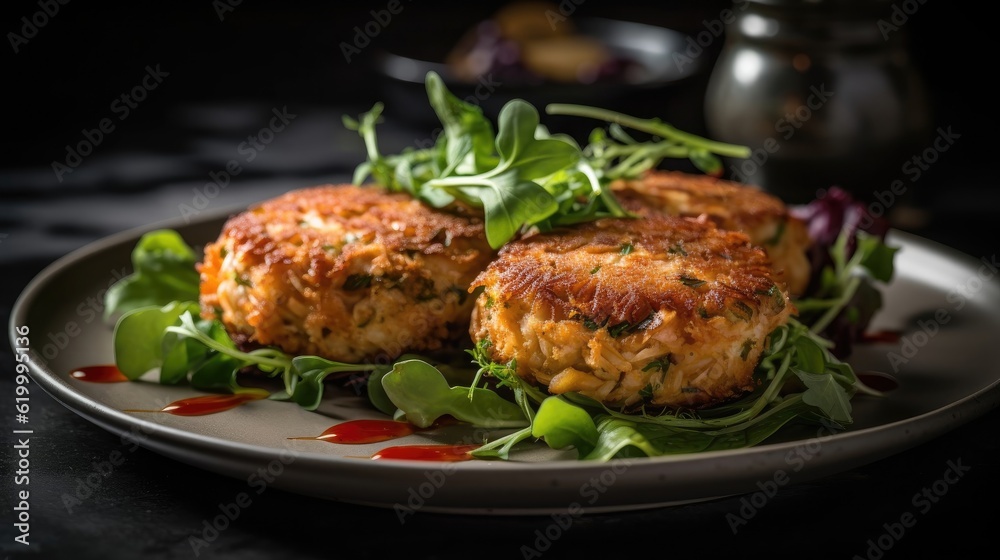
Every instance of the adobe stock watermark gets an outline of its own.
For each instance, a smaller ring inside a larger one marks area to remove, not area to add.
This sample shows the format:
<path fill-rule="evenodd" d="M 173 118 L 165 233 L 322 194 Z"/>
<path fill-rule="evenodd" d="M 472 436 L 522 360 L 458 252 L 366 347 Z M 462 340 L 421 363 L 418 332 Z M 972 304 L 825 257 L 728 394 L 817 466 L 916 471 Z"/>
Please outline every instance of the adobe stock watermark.
<path fill-rule="evenodd" d="M 545 12 L 545 16 L 549 24 L 553 30 L 557 30 L 558 26 L 572 16 L 580 5 L 584 4 L 586 0 L 561 0 L 555 10 L 548 8 Z"/>
<path fill-rule="evenodd" d="M 54 17 L 59 14 L 61 7 L 69 3 L 70 0 L 39 0 L 36 5 L 40 8 L 29 16 L 23 16 L 20 21 L 21 25 L 19 34 L 13 31 L 7 33 L 7 38 L 15 54 L 19 54 L 21 47 L 37 36 L 40 30 L 47 26 Z"/>
<path fill-rule="evenodd" d="M 204 549 L 208 549 L 241 515 L 245 510 L 253 505 L 253 498 L 262 494 L 285 472 L 285 468 L 296 460 L 300 456 L 297 452 L 285 446 L 278 456 L 249 475 L 246 480 L 248 490 L 239 492 L 229 501 L 217 504 L 215 510 L 204 519 L 199 530 L 188 536 L 188 543 L 197 558 Z"/>
<path fill-rule="evenodd" d="M 935 310 L 931 318 L 917 320 L 917 331 L 901 336 L 899 351 L 891 351 L 886 354 L 894 373 L 898 373 L 900 367 L 906 364 L 918 354 L 920 350 L 929 344 L 931 340 L 941 332 L 943 326 L 949 323 L 952 319 L 951 313 L 946 308 L 942 307 Z M 980 259 L 981 264 L 974 274 L 955 286 L 946 296 L 946 301 L 952 304 L 954 312 L 964 308 L 970 299 L 976 296 L 984 287 L 1000 273 L 1000 261 L 995 253 L 989 257 L 984 257 Z"/>
<path fill-rule="evenodd" d="M 814 458 L 820 453 L 823 444 L 839 431 L 842 427 L 823 418 L 815 436 L 796 446 L 785 455 L 784 460 L 789 469 L 777 469 L 769 479 L 755 483 L 758 490 L 744 496 L 739 500 L 740 506 L 737 513 L 727 513 L 725 518 L 731 530 L 734 535 L 763 509 L 776 496 L 780 489 L 788 485 L 792 480 L 794 474 L 799 472 Z"/>
<path fill-rule="evenodd" d="M 425 480 L 408 488 L 406 503 L 397 502 L 393 504 L 393 509 L 401 526 L 406 524 L 408 517 L 414 515 L 426 506 L 427 504 L 447 482 L 449 477 L 457 472 L 458 467 L 456 462 L 443 462 L 439 468 L 428 469 L 424 473 Z M 468 434 L 459 439 L 458 445 L 465 445 L 482 444 L 490 434 L 490 429 L 476 427 L 472 434 Z M 492 417 L 499 417 L 498 411 L 487 411 Z"/>
<path fill-rule="evenodd" d="M 946 127 L 938 127 L 936 136 L 929 146 L 905 161 L 901 166 L 900 171 L 908 179 L 908 183 L 901 179 L 896 179 L 891 182 L 888 189 L 872 192 L 873 201 L 867 205 L 868 213 L 859 220 L 859 227 L 865 229 L 873 225 L 875 219 L 884 215 L 895 205 L 897 198 L 903 196 L 908 190 L 910 185 L 916 183 L 931 166 L 961 138 L 961 134 L 954 132 L 950 125 Z"/>
<path fill-rule="evenodd" d="M 200 187 L 192 188 L 193 196 L 190 204 L 180 203 L 177 208 L 187 224 L 191 219 L 207 208 L 213 199 L 229 186 L 232 179 L 242 173 L 243 169 L 240 160 L 230 159 L 222 170 L 212 171 L 208 174 L 209 180 Z M 279 109 L 275 107 L 271 109 L 272 116 L 267 126 L 263 127 L 254 134 L 250 135 L 236 147 L 243 163 L 250 163 L 273 142 L 278 133 L 285 130 L 297 115 L 289 112 L 286 105 Z"/>
<path fill-rule="evenodd" d="M 402 13 L 404 6 L 400 0 L 389 0 L 384 9 L 373 10 L 369 12 L 371 19 L 362 25 L 355 26 L 353 30 L 354 34 L 351 42 L 341 41 L 339 47 L 347 63 L 352 63 L 352 57 L 361 54 L 362 50 L 371 45 L 373 40 L 381 34 L 392 21 L 394 17 Z"/>
<path fill-rule="evenodd" d="M 541 529 L 536 529 L 533 534 L 535 538 L 532 542 L 521 546 L 520 551 L 524 560 L 539 558 L 570 530 L 573 526 L 586 512 L 586 506 L 595 506 L 609 490 L 634 463 L 632 459 L 615 459 L 609 462 L 608 467 L 599 474 L 581 485 L 578 494 L 581 501 L 575 501 L 569 504 L 564 512 L 550 514 L 551 522 Z"/>
<path fill-rule="evenodd" d="M 142 102 L 147 98 L 150 92 L 158 88 L 169 74 L 158 65 L 153 66 L 147 65 L 145 69 L 145 73 L 137 85 L 124 92 L 110 102 L 109 109 L 115 116 L 102 118 L 93 129 L 82 129 L 81 134 L 84 138 L 73 145 L 66 144 L 65 149 L 65 156 L 62 161 L 55 160 L 50 164 L 57 179 L 61 184 L 64 175 L 71 173 L 80 166 L 84 159 L 91 154 L 103 143 L 107 136 L 116 130 L 117 124 L 127 119 L 138 106 Z"/>
<path fill-rule="evenodd" d="M 891 33 L 896 32 L 909 21 L 910 16 L 914 15 L 928 0 L 904 0 L 901 2 L 891 4 L 891 14 L 888 19 L 879 19 L 876 23 L 885 41 L 888 41 Z"/>
<path fill-rule="evenodd" d="M 230 14 L 236 10 L 234 9 L 242 4 L 243 0 L 213 0 L 212 6 L 220 22 L 224 22 L 225 18 Z"/>
<path fill-rule="evenodd" d="M 717 18 L 709 20 L 702 20 L 703 29 L 694 35 L 690 35 L 685 39 L 686 46 L 683 52 L 675 51 L 671 53 L 671 58 L 678 70 L 683 70 L 685 66 L 692 64 L 700 57 L 724 34 L 727 26 L 735 22 L 737 11 L 744 11 L 749 6 L 750 0 L 744 0 L 740 2 L 733 2 L 736 11 L 729 8 L 722 9 Z"/>
<path fill-rule="evenodd" d="M 793 111 L 787 113 L 775 122 L 774 128 L 775 132 L 780 133 L 781 140 L 773 136 L 768 137 L 762 142 L 762 146 L 752 150 L 750 156 L 739 164 L 739 168 L 734 164 L 730 164 L 730 168 L 732 180 L 745 184 L 753 182 L 753 177 L 761 167 L 765 165 L 769 158 L 781 149 L 781 141 L 791 140 L 802 126 L 813 117 L 815 113 L 821 110 L 835 93 L 826 89 L 825 83 L 818 86 L 814 85 L 809 87 L 809 94 L 805 102 Z"/>
<path fill-rule="evenodd" d="M 867 540 L 864 554 L 855 554 L 851 560 L 879 560 L 890 550 L 918 523 L 920 515 L 926 515 L 972 468 L 962 464 L 962 460 L 959 458 L 954 460 L 948 460 L 942 476 L 913 495 L 910 501 L 912 508 L 901 513 L 897 519 L 882 524 L 883 532 L 877 536 Z"/>

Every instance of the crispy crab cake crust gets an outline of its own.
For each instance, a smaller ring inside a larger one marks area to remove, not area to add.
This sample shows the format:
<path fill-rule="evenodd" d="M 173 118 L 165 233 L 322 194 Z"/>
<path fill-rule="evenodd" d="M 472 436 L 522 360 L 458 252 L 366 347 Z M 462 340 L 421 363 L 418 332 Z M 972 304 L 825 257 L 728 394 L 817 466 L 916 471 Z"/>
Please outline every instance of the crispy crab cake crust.
<path fill-rule="evenodd" d="M 484 288 L 477 300 L 470 332 L 477 342 L 488 340 L 489 357 L 500 364 L 515 360 L 518 376 L 547 387 L 550 393 L 578 392 L 616 408 L 644 404 L 676 408 L 696 408 L 714 405 L 741 395 L 755 387 L 752 374 L 771 330 L 786 322 L 793 309 L 787 294 L 775 280 L 767 256 L 742 233 L 720 229 L 705 220 L 658 215 L 640 219 L 607 219 L 510 242 L 472 285 Z"/>
<path fill-rule="evenodd" d="M 294 191 L 255 206 L 229 219 L 217 241 L 206 246 L 203 261 L 199 266 L 202 316 L 220 319 L 234 338 L 251 345 L 276 346 L 289 353 L 317 355 L 340 361 L 355 362 L 384 356 L 395 357 L 405 352 L 434 351 L 466 334 L 474 301 L 467 291 L 473 279 L 484 269 L 494 254 L 485 239 L 481 218 L 436 211 L 404 194 L 389 194 L 373 187 L 327 185 Z"/>
<path fill-rule="evenodd" d="M 638 180 L 616 182 L 611 186 L 625 208 L 641 215 L 657 213 L 686 217 L 706 216 L 720 228 L 744 232 L 749 236 L 751 241 L 766 251 L 778 276 L 793 296 L 801 295 L 807 287 L 811 271 L 807 253 L 810 243 L 807 227 L 802 220 L 791 215 L 787 207 L 780 199 L 757 188 L 709 176 L 667 171 L 650 171 Z"/>

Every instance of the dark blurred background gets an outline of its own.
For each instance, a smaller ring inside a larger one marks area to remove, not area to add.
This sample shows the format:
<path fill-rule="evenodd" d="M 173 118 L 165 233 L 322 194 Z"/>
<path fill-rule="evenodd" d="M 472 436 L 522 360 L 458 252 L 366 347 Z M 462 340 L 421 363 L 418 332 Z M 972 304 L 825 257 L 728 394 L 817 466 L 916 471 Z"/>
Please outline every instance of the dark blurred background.
<path fill-rule="evenodd" d="M 307 179 L 342 175 L 363 154 L 359 140 L 340 131 L 339 113 L 365 111 L 374 101 L 392 98 L 374 70 L 380 50 L 393 49 L 409 54 L 446 51 L 462 30 L 494 13 L 503 2 L 419 4 L 401 0 L 401 9 L 348 64 L 342 50 L 372 18 L 371 10 L 385 10 L 387 2 L 332 3 L 296 8 L 276 2 L 242 2 L 233 6 L 221 0 L 184 8 L 164 4 L 58 5 L 58 9 L 29 39 L 23 22 L 42 10 L 39 2 L 10 2 L 3 7 L 8 131 L 3 136 L 0 189 L 5 202 L 34 197 L 80 194 L 95 188 L 139 193 L 171 181 L 203 176 L 236 154 L 238 142 L 267 123 L 269 109 L 284 106 L 299 117 L 296 134 L 281 135 L 281 159 L 262 158 L 240 180 L 279 176 Z M 938 239 L 978 255 L 992 248 L 978 242 L 996 230 L 986 228 L 998 202 L 988 155 L 996 112 L 984 79 L 990 69 L 975 70 L 993 46 L 987 30 L 973 26 L 964 2 L 913 2 L 880 3 L 884 21 L 893 23 L 893 7 L 915 12 L 889 34 L 904 41 L 927 93 L 930 128 L 950 127 L 962 137 L 907 189 L 906 204 L 895 204 L 895 225 L 919 233 L 933 233 Z M 667 87 L 623 97 L 622 103 L 633 115 L 658 116 L 692 132 L 706 134 L 704 99 L 710 71 L 724 40 L 712 40 L 696 60 L 702 67 L 692 77 Z M 573 18 L 606 17 L 663 26 L 696 36 L 725 9 L 741 5 L 719 0 L 662 2 L 655 6 L 596 1 L 565 1 L 561 13 Z M 117 126 L 73 172 L 56 181 L 51 162 L 66 160 L 66 146 L 78 142 L 106 116 Z M 148 66 L 158 66 L 170 75 L 123 120 L 110 107 L 114 100 L 141 82 Z M 400 107 L 398 103 L 388 108 L 390 120 L 403 128 L 398 138 L 425 138 L 430 128 L 405 120 L 423 107 Z M 883 175 L 865 185 L 862 171 L 854 185 L 862 194 L 889 187 Z M 902 161 L 884 166 L 903 180 Z M 816 180 L 802 189 L 810 193 L 825 186 Z M 0 213 L 0 232 L 11 217 Z M 960 237 L 955 230 L 971 229 L 975 234 Z"/>

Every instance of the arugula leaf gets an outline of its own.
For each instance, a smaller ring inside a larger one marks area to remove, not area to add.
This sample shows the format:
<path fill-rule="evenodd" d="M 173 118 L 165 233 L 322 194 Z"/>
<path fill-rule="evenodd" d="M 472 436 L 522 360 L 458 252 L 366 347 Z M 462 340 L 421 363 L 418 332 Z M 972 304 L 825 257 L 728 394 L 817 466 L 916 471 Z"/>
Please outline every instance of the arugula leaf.
<path fill-rule="evenodd" d="M 826 365 L 826 361 L 824 357 L 824 350 L 815 341 L 808 337 L 803 336 L 796 339 L 794 345 L 796 353 L 796 364 L 799 370 L 813 374 L 821 374 L 825 371 Z"/>
<path fill-rule="evenodd" d="M 511 452 L 516 445 L 525 440 L 531 437 L 532 427 L 528 426 L 517 431 L 487 443 L 469 453 L 474 457 L 481 458 L 498 458 L 504 460 L 508 460 Z"/>
<path fill-rule="evenodd" d="M 212 357 L 213 351 L 196 339 L 185 336 L 169 330 L 164 330 L 162 344 L 163 362 L 160 368 L 160 383 L 177 383 L 184 380 Z M 195 328 L 209 338 L 231 349 L 235 349 L 235 345 L 231 340 L 223 325 L 217 321 L 201 320 L 194 323 Z M 180 325 L 179 316 L 178 321 L 174 326 Z"/>
<path fill-rule="evenodd" d="M 885 245 L 878 237 L 859 231 L 857 235 L 858 246 L 856 250 L 862 254 L 860 265 L 866 269 L 874 278 L 882 282 L 890 282 L 894 272 L 894 257 L 899 248 Z"/>
<path fill-rule="evenodd" d="M 177 323 L 183 313 L 198 313 L 198 303 L 188 302 L 172 302 L 162 307 L 146 307 L 135 309 L 123 315 L 117 323 L 113 336 L 115 362 L 120 371 L 128 378 L 134 380 L 151 370 L 160 366 L 163 361 L 163 339 L 166 328 Z M 171 383 L 176 381 L 172 375 L 164 381 Z"/>
<path fill-rule="evenodd" d="M 504 399 L 489 389 L 471 388 L 472 398 L 469 398 L 470 387 L 451 387 L 440 372 L 433 365 L 421 360 L 413 359 L 396 362 L 391 370 L 380 379 L 387 396 L 396 407 L 405 414 L 406 419 L 418 427 L 428 427 L 442 415 L 451 415 L 457 419 L 478 426 L 490 428 L 523 427 L 528 423 L 520 407 Z"/>
<path fill-rule="evenodd" d="M 517 172 L 509 171 L 484 182 L 478 194 L 485 210 L 485 231 L 487 239 L 492 248 L 496 249 L 502 246 L 518 232 L 523 225 L 543 220 L 553 214 L 558 208 L 554 198 L 538 184 L 531 181 L 520 181 Z"/>
<path fill-rule="evenodd" d="M 496 150 L 500 157 L 495 167 L 473 175 L 459 175 L 429 180 L 428 186 L 446 189 L 473 204 L 482 206 L 485 214 L 485 228 L 487 240 L 495 250 L 508 241 L 524 226 L 541 222 L 560 210 L 556 199 L 549 191 L 533 180 L 552 174 L 575 163 L 579 158 L 579 149 L 565 141 L 553 138 L 535 139 L 535 132 L 539 125 L 538 112 L 529 104 L 520 100 L 514 100 L 504 105 L 499 118 L 499 131 L 496 138 Z"/>
<path fill-rule="evenodd" d="M 434 71 L 426 75 L 425 83 L 428 99 L 443 126 L 446 143 L 446 160 L 449 167 L 453 167 L 456 172 L 462 174 L 474 174 L 479 169 L 496 165 L 493 153 L 493 126 L 483 114 L 481 108 L 461 100 L 447 90 L 443 80 Z"/>
<path fill-rule="evenodd" d="M 143 307 L 162 306 L 174 301 L 198 301 L 200 277 L 195 267 L 197 257 L 193 249 L 185 243 L 181 236 L 174 230 L 155 230 L 143 235 L 133 250 L 131 257 L 134 272 L 120 280 L 110 287 L 105 296 L 104 318 L 108 319 L 116 313 L 122 313 Z"/>
<path fill-rule="evenodd" d="M 647 423 L 611 416 L 600 416 L 597 425 L 599 435 L 596 447 L 585 459 L 603 461 L 619 458 L 695 453 L 736 449 L 757 445 L 773 435 L 790 422 L 798 420 L 814 421 L 813 407 L 805 403 L 801 395 L 794 395 L 744 424 L 727 428 L 703 431 L 677 428 L 660 424 Z"/>
<path fill-rule="evenodd" d="M 599 129 L 591 135 L 590 144 L 584 151 L 586 157 L 610 179 L 634 178 L 655 167 L 665 158 L 687 157 L 699 169 L 710 175 L 719 175 L 723 166 L 716 155 L 743 158 L 750 157 L 750 148 L 710 140 L 681 131 L 657 118 L 643 119 L 604 109 L 570 104 L 551 104 L 546 107 L 546 114 L 576 116 L 608 122 L 610 135 Z M 654 138 L 647 142 L 640 142 L 625 133 L 623 127 L 650 134 Z"/>
<path fill-rule="evenodd" d="M 598 434 L 597 442 L 591 452 L 581 457 L 586 460 L 608 461 L 613 458 L 621 451 L 627 447 L 635 447 L 648 456 L 656 456 L 662 454 L 637 428 L 637 424 L 624 419 L 605 416 L 598 419 L 596 427 Z"/>
<path fill-rule="evenodd" d="M 437 74 L 429 72 L 425 81 L 428 98 L 442 125 L 443 133 L 439 135 L 433 147 L 416 150 L 408 149 L 399 154 L 383 155 L 378 148 L 375 127 L 381 116 L 382 106 L 378 104 L 357 119 L 345 118 L 345 126 L 359 132 L 367 146 L 368 159 L 355 170 L 355 182 L 360 183 L 370 176 L 387 190 L 405 192 L 434 207 L 444 207 L 456 202 L 483 209 L 487 239 L 493 248 L 499 248 L 524 228 L 536 227 L 543 231 L 558 225 L 569 225 L 608 216 L 623 217 L 631 215 L 621 207 L 610 188 L 610 181 L 603 179 L 599 171 L 583 160 L 580 147 L 568 136 L 548 133 L 540 123 L 537 109 L 522 100 L 509 101 L 501 111 L 495 138 L 492 126 L 479 108 L 460 100 L 448 91 Z"/>
<path fill-rule="evenodd" d="M 378 367 L 371 372 L 368 378 L 366 386 L 369 402 L 378 410 L 388 415 L 393 416 L 398 409 L 393 403 L 386 392 L 382 384 L 382 378 L 392 370 L 392 365 Z"/>
<path fill-rule="evenodd" d="M 213 354 L 194 369 L 191 375 L 191 385 L 196 388 L 206 390 L 218 390 L 229 391 L 233 393 L 244 393 L 267 392 L 259 389 L 243 387 L 238 384 L 237 377 L 243 366 L 239 361 L 230 356 L 223 354 Z"/>
<path fill-rule="evenodd" d="M 291 372 L 298 378 L 290 394 L 290 399 L 306 410 L 315 410 L 320 404 L 324 390 L 323 383 L 326 377 L 333 373 L 366 371 L 380 367 L 378 366 L 353 364 L 338 362 L 315 356 L 298 356 L 291 359 Z"/>
<path fill-rule="evenodd" d="M 160 367 L 160 383 L 167 384 L 176 384 L 187 379 L 192 372 L 208 358 L 209 349 L 195 340 L 170 332 L 164 332 L 162 336 L 162 363 Z M 205 321 L 199 321 L 196 325 L 199 329 L 204 331 L 211 328 L 211 322 Z"/>
<path fill-rule="evenodd" d="M 554 449 L 561 449 L 571 446 L 576 448 L 580 457 L 585 457 L 594 449 L 598 439 L 598 431 L 590 414 L 583 409 L 559 397 L 549 397 L 542 402 L 535 416 L 531 426 L 531 436 L 544 439 L 548 446 Z"/>
<path fill-rule="evenodd" d="M 794 372 L 808 389 L 801 395 L 804 402 L 821 410 L 826 417 L 837 422 L 848 423 L 852 422 L 850 397 L 842 386 L 831 375 L 812 373 L 794 368 Z"/>

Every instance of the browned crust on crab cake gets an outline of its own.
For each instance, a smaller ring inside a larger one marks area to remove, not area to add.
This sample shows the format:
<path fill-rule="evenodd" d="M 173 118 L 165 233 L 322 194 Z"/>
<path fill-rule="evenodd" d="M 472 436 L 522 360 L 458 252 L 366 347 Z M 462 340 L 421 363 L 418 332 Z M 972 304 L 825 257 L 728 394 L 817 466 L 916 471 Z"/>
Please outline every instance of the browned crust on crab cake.
<path fill-rule="evenodd" d="M 771 330 L 786 322 L 793 308 L 780 284 L 775 281 L 767 255 L 741 232 L 720 229 L 705 220 L 658 215 L 637 219 L 607 219 L 510 242 L 472 285 L 484 289 L 477 302 L 470 331 L 475 341 L 489 340 L 490 357 L 501 364 L 515 359 L 517 375 L 548 388 L 550 393 L 578 392 L 617 408 L 643 403 L 674 408 L 694 408 L 715 405 L 753 389 L 753 372 Z"/>
<path fill-rule="evenodd" d="M 810 245 L 807 228 L 802 220 L 791 215 L 786 205 L 778 198 L 757 188 L 709 176 L 667 171 L 651 171 L 638 180 L 618 181 L 612 185 L 615 193 L 625 207 L 631 211 L 644 215 L 654 212 L 677 216 L 695 217 L 705 215 L 721 228 L 745 232 L 754 244 L 761 246 L 768 254 L 776 271 L 792 295 L 801 295 L 809 284 L 810 266 L 806 252 Z"/>
<path fill-rule="evenodd" d="M 318 355 L 336 360 L 352 362 L 383 356 L 395 357 L 405 352 L 436 351 L 466 332 L 474 299 L 467 294 L 470 283 L 495 254 L 486 242 L 481 218 L 431 209 L 406 194 L 390 194 L 374 187 L 328 185 L 294 191 L 257 205 L 228 220 L 219 238 L 205 247 L 204 261 L 200 264 L 202 316 L 220 319 L 233 336 L 255 345 L 276 346 L 289 353 Z"/>

